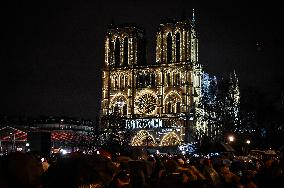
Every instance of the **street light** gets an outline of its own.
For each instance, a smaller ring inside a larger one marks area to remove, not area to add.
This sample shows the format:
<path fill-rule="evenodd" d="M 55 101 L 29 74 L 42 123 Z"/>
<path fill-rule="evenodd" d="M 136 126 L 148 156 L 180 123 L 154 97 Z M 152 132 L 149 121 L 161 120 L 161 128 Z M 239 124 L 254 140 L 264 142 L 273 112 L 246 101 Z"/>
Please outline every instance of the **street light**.
<path fill-rule="evenodd" d="M 30 150 L 29 146 L 30 148 L 30 143 L 28 141 L 25 145 L 26 147 L 25 148 L 26 152 L 29 152 Z"/>
<path fill-rule="evenodd" d="M 232 136 L 228 136 L 228 138 L 229 142 L 233 142 L 235 138 L 233 137 L 235 136 L 230 135 Z"/>
<path fill-rule="evenodd" d="M 249 146 L 251 142 L 251 141 L 247 139 L 245 143 L 247 144 L 245 147 L 245 153 L 248 154 L 249 152 Z"/>
<path fill-rule="evenodd" d="M 250 140 L 246 140 L 246 142 L 248 145 L 252 142 Z"/>
<path fill-rule="evenodd" d="M 15 133 L 10 132 L 10 136 L 12 143 L 12 151 L 15 151 Z M 12 138 L 12 136 L 13 136 L 13 137 Z"/>

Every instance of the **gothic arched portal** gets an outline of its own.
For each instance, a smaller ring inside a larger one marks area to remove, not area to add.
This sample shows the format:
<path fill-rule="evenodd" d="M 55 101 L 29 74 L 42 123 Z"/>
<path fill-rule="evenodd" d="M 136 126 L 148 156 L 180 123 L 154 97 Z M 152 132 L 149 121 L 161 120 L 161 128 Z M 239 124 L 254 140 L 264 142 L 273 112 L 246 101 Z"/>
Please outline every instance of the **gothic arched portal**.
<path fill-rule="evenodd" d="M 135 136 L 131 139 L 131 146 L 154 146 L 156 145 L 154 137 L 147 131 L 146 130 L 142 130 L 138 132 L 137 132 Z"/>
<path fill-rule="evenodd" d="M 179 137 L 176 133 L 172 132 L 170 132 L 166 134 L 162 139 L 160 145 L 163 146 L 170 146 L 179 145 L 181 142 Z"/>

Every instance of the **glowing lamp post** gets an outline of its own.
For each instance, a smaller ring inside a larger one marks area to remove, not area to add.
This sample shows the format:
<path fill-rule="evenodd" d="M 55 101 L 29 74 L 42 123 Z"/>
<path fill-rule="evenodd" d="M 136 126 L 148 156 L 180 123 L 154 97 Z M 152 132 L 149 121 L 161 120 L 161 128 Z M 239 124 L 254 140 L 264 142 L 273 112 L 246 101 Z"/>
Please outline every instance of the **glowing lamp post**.
<path fill-rule="evenodd" d="M 230 143 L 234 141 L 235 140 L 234 136 L 229 136 L 228 139 Z"/>
<path fill-rule="evenodd" d="M 250 140 L 246 140 L 245 143 L 247 144 L 245 148 L 246 151 L 245 151 L 247 155 L 249 151 L 249 146 L 251 142 Z"/>
<path fill-rule="evenodd" d="M 250 140 L 246 140 L 246 144 L 250 145 L 249 144 L 252 142 Z"/>
<path fill-rule="evenodd" d="M 11 131 L 10 136 L 11 134 L 12 147 L 12 151 L 15 151 L 15 133 L 12 133 Z"/>

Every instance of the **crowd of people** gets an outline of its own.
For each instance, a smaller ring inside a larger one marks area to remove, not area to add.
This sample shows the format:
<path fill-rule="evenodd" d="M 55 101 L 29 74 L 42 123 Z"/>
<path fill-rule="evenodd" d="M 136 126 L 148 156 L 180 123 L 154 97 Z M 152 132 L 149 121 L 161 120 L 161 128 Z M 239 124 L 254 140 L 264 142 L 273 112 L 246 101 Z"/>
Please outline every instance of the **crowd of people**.
<path fill-rule="evenodd" d="M 146 170 L 142 168 L 131 167 L 131 161 L 126 162 L 122 162 L 118 165 L 121 174 L 118 174 L 118 177 L 113 179 L 113 183 L 111 187 L 131 187 L 148 188 L 152 187 L 165 188 L 171 188 L 175 187 L 180 188 L 190 187 L 197 188 L 250 188 L 281 187 L 284 185 L 283 172 L 283 160 L 274 156 L 267 156 L 261 159 L 255 158 L 247 158 L 235 157 L 232 155 L 227 155 L 215 156 L 210 158 L 204 157 L 196 157 L 180 155 L 167 155 L 161 156 L 158 155 L 154 156 L 148 156 L 146 164 L 150 162 L 150 170 Z M 121 186 L 121 182 L 123 182 L 123 186 Z M 121 175 L 124 178 L 120 179 Z"/>
<path fill-rule="evenodd" d="M 89 154 L 75 153 L 57 158 L 42 158 L 37 155 L 29 153 L 14 152 L 0 158 L 0 188 L 43 188 L 64 187 L 85 188 L 89 187 L 112 188 L 189 188 L 252 188 L 281 187 L 284 185 L 283 168 L 283 158 L 280 156 L 267 156 L 263 158 L 243 158 L 232 155 L 220 155 L 212 157 L 198 157 L 190 155 L 175 155 L 171 154 L 157 155 L 144 155 L 137 158 L 126 156 L 117 155 L 113 156 L 104 156 L 100 154 Z"/>

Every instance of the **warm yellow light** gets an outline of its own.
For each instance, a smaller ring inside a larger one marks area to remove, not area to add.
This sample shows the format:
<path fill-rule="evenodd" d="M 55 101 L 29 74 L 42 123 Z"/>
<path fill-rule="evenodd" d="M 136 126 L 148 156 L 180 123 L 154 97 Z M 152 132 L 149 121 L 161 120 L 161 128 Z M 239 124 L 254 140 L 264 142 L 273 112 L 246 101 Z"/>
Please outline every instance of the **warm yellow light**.
<path fill-rule="evenodd" d="M 180 144 L 180 139 L 176 133 L 172 132 L 168 133 L 162 138 L 161 143 L 160 145 L 163 146 L 167 146 L 176 145 Z"/>
<path fill-rule="evenodd" d="M 133 146 L 143 146 L 146 139 L 147 144 L 155 145 L 155 140 L 153 136 L 147 131 L 146 130 L 142 130 L 138 132 L 137 133 L 132 139 L 131 144 Z"/>
<path fill-rule="evenodd" d="M 235 140 L 234 136 L 230 135 L 232 136 L 228 136 L 228 138 L 229 142 L 233 142 Z"/>

